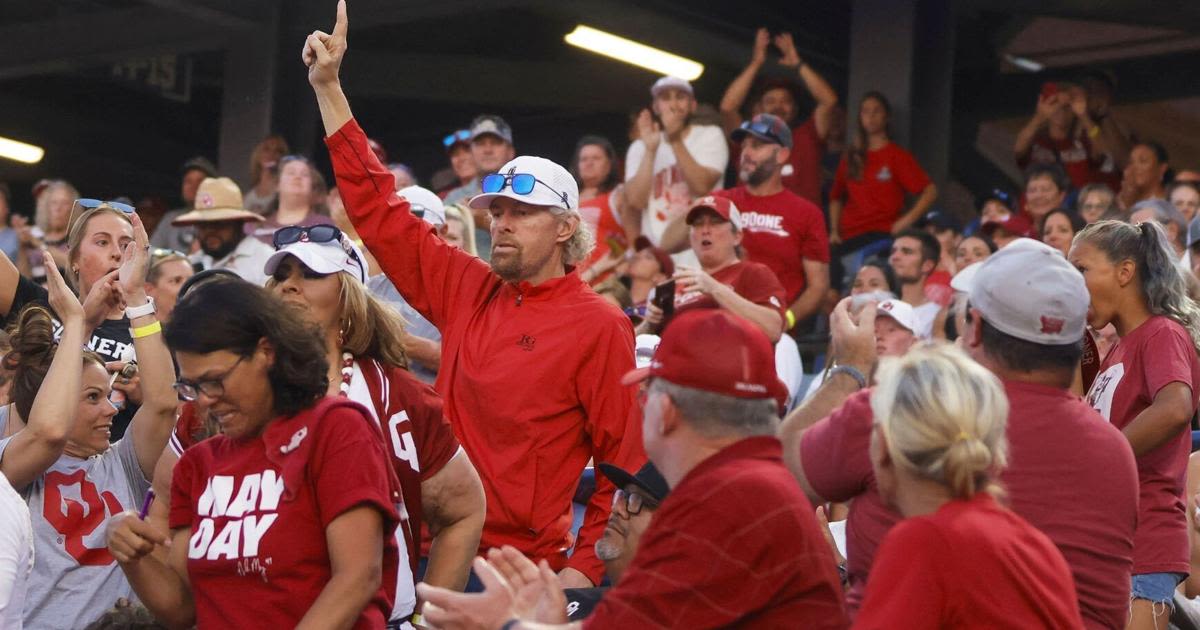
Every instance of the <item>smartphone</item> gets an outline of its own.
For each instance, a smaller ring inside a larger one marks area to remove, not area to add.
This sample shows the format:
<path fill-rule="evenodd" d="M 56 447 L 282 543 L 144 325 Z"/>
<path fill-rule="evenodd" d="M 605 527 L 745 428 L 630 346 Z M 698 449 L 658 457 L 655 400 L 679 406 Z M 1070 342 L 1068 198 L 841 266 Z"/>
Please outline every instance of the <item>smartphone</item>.
<path fill-rule="evenodd" d="M 665 323 L 673 314 L 675 301 L 676 283 L 675 279 L 670 279 L 656 286 L 653 301 L 654 305 L 663 311 L 663 322 Z"/>
<path fill-rule="evenodd" d="M 1042 84 L 1041 93 L 1042 99 L 1051 97 L 1057 94 L 1059 90 L 1059 85 L 1055 82 L 1046 82 Z"/>

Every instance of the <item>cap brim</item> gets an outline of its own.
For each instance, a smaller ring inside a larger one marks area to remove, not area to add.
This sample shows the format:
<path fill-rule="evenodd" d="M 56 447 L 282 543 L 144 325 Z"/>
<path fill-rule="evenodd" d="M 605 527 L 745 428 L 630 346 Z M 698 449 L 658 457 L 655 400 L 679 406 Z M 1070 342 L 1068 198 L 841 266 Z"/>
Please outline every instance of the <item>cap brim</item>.
<path fill-rule="evenodd" d="M 468 207 L 475 209 L 488 209 L 495 199 L 503 197 L 512 199 L 526 204 L 548 208 L 553 207 L 564 208 L 563 200 L 548 192 L 542 193 L 537 186 L 533 192 L 524 195 L 516 193 L 506 187 L 503 191 L 495 193 L 484 193 L 472 197 L 468 203 Z"/>
<path fill-rule="evenodd" d="M 171 225 L 180 226 L 189 225 L 200 223 L 230 221 L 248 221 L 261 222 L 265 220 L 261 215 L 244 209 L 228 208 L 218 208 L 214 209 L 194 210 L 174 219 Z"/>
<path fill-rule="evenodd" d="M 264 266 L 264 273 L 268 276 L 273 275 L 280 264 L 287 256 L 294 256 L 311 271 L 322 274 L 330 274 L 345 271 L 342 267 L 322 256 L 312 248 L 323 246 L 311 243 L 298 243 L 277 251 L 270 256 Z"/>
<path fill-rule="evenodd" d="M 736 142 L 740 142 L 748 135 L 752 136 L 761 141 L 784 146 L 777 138 L 748 129 L 739 128 L 731 132 L 730 135 L 731 139 Z"/>
<path fill-rule="evenodd" d="M 650 377 L 651 367 L 646 367 L 644 368 L 637 368 L 628 372 L 622 377 L 621 382 L 622 385 L 627 386 L 643 382 Z"/>
<path fill-rule="evenodd" d="M 657 502 L 661 502 L 665 497 L 661 496 L 659 492 L 649 487 L 638 479 L 635 475 L 613 464 L 606 462 L 596 464 L 596 468 L 610 481 L 618 488 L 623 488 L 628 485 L 634 485 L 643 491 Z"/>

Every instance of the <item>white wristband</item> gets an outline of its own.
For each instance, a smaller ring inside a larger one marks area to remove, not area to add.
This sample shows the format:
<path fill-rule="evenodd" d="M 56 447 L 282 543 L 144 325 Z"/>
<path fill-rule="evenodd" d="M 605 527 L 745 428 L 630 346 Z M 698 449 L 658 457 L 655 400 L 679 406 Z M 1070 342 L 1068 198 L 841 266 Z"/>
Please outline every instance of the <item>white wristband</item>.
<path fill-rule="evenodd" d="M 146 298 L 148 299 L 147 303 L 140 306 L 132 307 L 126 307 L 125 312 L 126 317 L 131 320 L 142 317 L 154 314 L 156 311 L 153 298 Z"/>

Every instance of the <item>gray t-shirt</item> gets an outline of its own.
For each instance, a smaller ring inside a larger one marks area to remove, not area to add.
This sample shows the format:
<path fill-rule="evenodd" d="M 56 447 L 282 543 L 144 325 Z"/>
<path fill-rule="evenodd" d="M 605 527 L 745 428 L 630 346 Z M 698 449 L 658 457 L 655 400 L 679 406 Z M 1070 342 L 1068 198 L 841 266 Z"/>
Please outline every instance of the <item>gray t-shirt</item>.
<path fill-rule="evenodd" d="M 120 568 L 106 548 L 106 520 L 127 509 L 139 509 L 150 486 L 139 465 L 133 445 L 133 437 L 130 433 L 103 453 L 84 460 L 64 454 L 44 473 L 26 488 L 17 488 L 26 501 L 30 511 L 35 539 L 36 557 L 24 607 L 24 623 L 27 630 L 81 628 L 112 607 L 119 598 L 135 599 L 133 591 Z M 0 460 L 13 439 L 0 440 Z"/>
<path fill-rule="evenodd" d="M 441 342 L 441 334 L 437 327 L 426 319 L 405 300 L 385 274 L 379 274 L 368 279 L 367 286 L 370 293 L 379 299 L 387 303 L 397 310 L 406 322 L 405 329 L 407 333 L 417 337 L 437 342 Z M 424 382 L 431 384 L 436 380 L 437 372 L 415 360 L 410 358 L 409 368 L 414 375 Z"/>

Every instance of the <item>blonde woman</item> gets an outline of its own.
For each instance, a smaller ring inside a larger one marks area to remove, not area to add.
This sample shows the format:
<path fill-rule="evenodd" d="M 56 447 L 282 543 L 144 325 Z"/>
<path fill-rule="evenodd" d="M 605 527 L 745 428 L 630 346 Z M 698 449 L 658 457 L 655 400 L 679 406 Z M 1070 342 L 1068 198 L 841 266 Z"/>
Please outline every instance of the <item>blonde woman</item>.
<path fill-rule="evenodd" d="M 882 362 L 877 386 L 870 397 L 875 420 L 870 447 L 872 465 L 881 497 L 905 517 L 885 537 L 876 556 L 855 628 L 932 628 L 955 627 L 1066 628 L 1082 627 L 1073 580 L 1066 562 L 1051 540 L 996 500 L 1002 492 L 995 480 L 1007 461 L 1006 420 L 1010 409 L 1000 380 L 955 347 L 946 344 L 915 349 L 903 357 Z"/>
<path fill-rule="evenodd" d="M 444 207 L 446 223 L 443 237 L 447 242 L 473 255 L 478 256 L 476 244 L 474 219 L 471 211 L 458 203 Z"/>

